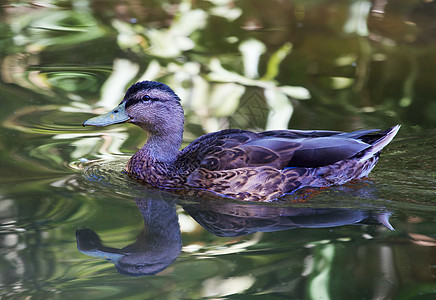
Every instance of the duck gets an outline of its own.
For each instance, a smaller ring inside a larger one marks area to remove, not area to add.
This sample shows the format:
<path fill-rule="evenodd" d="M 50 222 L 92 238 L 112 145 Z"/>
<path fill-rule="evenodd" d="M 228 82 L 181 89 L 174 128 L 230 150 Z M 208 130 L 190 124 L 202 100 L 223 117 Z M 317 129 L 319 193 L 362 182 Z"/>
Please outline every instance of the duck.
<path fill-rule="evenodd" d="M 367 176 L 379 160 L 381 150 L 390 143 L 400 129 L 400 124 L 385 130 L 367 129 L 350 132 L 323 130 L 275 130 L 256 132 L 239 129 L 227 129 L 206 134 L 196 139 L 181 150 L 185 119 L 180 97 L 167 85 L 156 81 L 141 81 L 130 86 L 120 104 L 108 113 L 88 119 L 81 125 L 100 127 L 123 123 L 131 123 L 140 127 L 147 133 L 147 139 L 143 147 L 130 158 L 124 170 L 132 178 L 140 183 L 160 189 L 188 191 L 192 190 L 203 191 L 219 197 L 236 199 L 244 201 L 271 202 L 306 187 L 317 188 L 339 185 Z"/>

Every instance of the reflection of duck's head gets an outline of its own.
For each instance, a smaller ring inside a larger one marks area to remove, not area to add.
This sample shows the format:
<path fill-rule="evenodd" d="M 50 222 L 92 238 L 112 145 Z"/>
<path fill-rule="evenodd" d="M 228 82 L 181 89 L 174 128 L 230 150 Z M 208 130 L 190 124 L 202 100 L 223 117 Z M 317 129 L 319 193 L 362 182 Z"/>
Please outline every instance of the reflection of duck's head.
<path fill-rule="evenodd" d="M 141 199 L 136 201 L 144 219 L 144 229 L 137 237 L 135 242 L 121 249 L 118 249 L 104 246 L 99 237 L 95 232 L 89 229 L 76 230 L 76 238 L 79 251 L 90 256 L 102 258 L 112 262 L 120 273 L 133 276 L 152 275 L 157 273 L 168 267 L 178 256 L 181 250 L 181 241 L 180 230 L 177 216 L 174 205 L 158 199 L 152 200 L 145 200 Z"/>

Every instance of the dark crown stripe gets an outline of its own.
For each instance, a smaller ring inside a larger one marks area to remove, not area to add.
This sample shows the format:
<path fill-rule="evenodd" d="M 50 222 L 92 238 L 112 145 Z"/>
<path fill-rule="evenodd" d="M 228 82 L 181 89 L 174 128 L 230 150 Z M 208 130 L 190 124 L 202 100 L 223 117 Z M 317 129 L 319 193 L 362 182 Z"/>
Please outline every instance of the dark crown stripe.
<path fill-rule="evenodd" d="M 169 86 L 163 83 L 154 81 L 141 81 L 143 82 L 138 82 L 132 85 L 127 91 L 122 102 L 126 101 L 126 107 L 133 105 L 142 101 L 141 99 L 136 99 L 138 98 L 134 97 L 139 91 L 144 90 L 146 91 L 149 90 L 157 89 L 165 92 L 171 95 L 174 100 L 179 101 L 180 101 L 180 99 Z M 159 99 L 154 99 L 157 100 Z"/>

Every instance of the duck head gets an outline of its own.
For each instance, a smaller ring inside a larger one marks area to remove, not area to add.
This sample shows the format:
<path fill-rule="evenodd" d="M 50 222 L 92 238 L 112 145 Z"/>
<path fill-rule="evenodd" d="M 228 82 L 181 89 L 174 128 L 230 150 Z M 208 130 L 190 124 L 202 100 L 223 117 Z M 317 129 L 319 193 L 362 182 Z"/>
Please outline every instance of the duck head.
<path fill-rule="evenodd" d="M 143 81 L 134 84 L 129 88 L 120 104 L 111 111 L 105 114 L 89 119 L 82 123 L 83 126 L 99 126 L 99 127 L 128 122 L 136 125 L 142 128 L 151 136 L 183 135 L 184 114 L 180 99 L 170 87 L 163 83 L 152 81 Z"/>

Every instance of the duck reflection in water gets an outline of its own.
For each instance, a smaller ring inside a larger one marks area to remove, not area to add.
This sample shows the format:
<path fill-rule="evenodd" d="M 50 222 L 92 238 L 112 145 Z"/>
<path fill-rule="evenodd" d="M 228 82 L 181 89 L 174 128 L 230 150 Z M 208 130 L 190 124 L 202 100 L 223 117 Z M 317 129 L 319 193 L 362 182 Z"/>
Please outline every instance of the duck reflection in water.
<path fill-rule="evenodd" d="M 212 199 L 197 199 L 194 201 L 184 201 L 180 203 L 186 212 L 205 229 L 218 236 L 225 237 L 231 237 L 250 234 L 260 231 L 265 232 L 279 231 L 297 228 L 318 228 L 335 227 L 347 225 L 381 224 L 394 231 L 389 222 L 390 213 L 385 211 L 336 208 L 285 207 L 257 204 L 216 201 Z M 112 248 L 104 246 L 95 232 L 89 229 L 77 230 L 76 235 L 78 249 L 83 253 L 92 256 L 106 259 L 112 262 L 120 273 L 133 276 L 153 275 L 163 270 L 173 263 L 181 252 L 182 246 L 180 229 L 174 201 L 163 200 L 157 195 L 143 199 L 137 199 L 136 203 L 144 219 L 144 228 L 133 243 L 121 249 Z"/>
<path fill-rule="evenodd" d="M 91 256 L 103 258 L 113 262 L 118 271 L 122 274 L 134 276 L 153 275 L 165 269 L 179 256 L 182 246 L 181 236 L 176 209 L 174 203 L 157 199 L 150 198 L 146 199 L 136 199 L 136 204 L 142 214 L 144 221 L 144 228 L 137 237 L 135 242 L 121 249 L 107 247 L 102 244 L 98 235 L 93 231 L 89 229 L 76 230 L 77 248 L 83 253 Z"/>
<path fill-rule="evenodd" d="M 335 227 L 355 224 L 359 225 L 374 224 L 382 224 L 391 230 L 395 230 L 388 221 L 391 213 L 387 212 L 358 210 L 359 209 L 333 208 L 291 207 L 283 207 L 260 205 L 249 205 L 237 203 L 226 203 L 210 201 L 202 201 L 195 204 L 185 205 L 183 207 L 186 212 L 205 229 L 214 234 L 221 237 L 232 237 L 250 234 L 257 232 L 270 232 L 286 230 L 298 228 L 322 228 Z"/>

